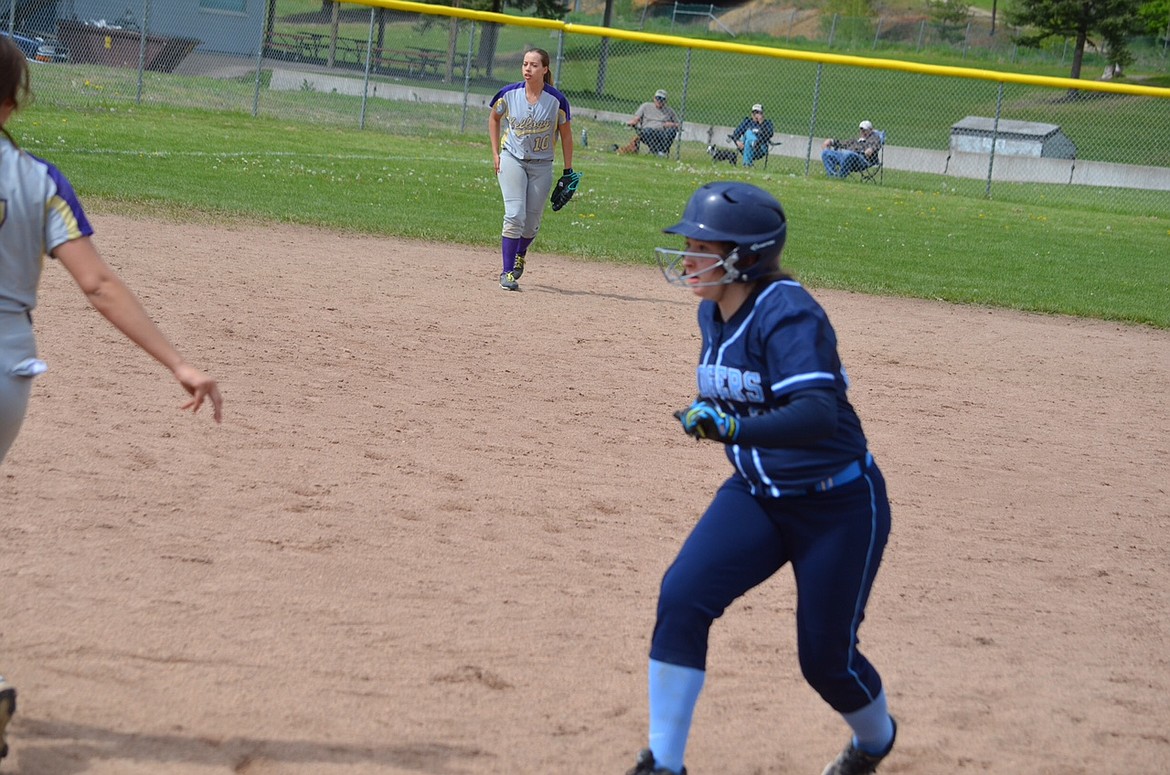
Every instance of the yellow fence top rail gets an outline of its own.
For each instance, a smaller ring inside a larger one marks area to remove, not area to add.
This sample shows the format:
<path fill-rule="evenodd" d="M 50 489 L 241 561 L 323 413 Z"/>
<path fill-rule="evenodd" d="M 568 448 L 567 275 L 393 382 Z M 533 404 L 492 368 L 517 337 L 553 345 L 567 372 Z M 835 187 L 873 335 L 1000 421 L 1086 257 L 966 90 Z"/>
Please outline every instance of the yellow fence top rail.
<path fill-rule="evenodd" d="M 651 43 L 676 47 L 736 53 L 790 60 L 899 71 L 911 73 L 1078 90 L 1147 96 L 1170 99 L 1170 89 L 1146 86 L 994 71 L 974 68 L 924 64 L 888 59 L 803 51 L 756 45 L 717 41 L 569 23 L 558 20 L 524 17 L 401 0 L 346 0 L 347 3 L 414 13 L 455 17 L 482 22 L 547 29 L 591 36 Z"/>

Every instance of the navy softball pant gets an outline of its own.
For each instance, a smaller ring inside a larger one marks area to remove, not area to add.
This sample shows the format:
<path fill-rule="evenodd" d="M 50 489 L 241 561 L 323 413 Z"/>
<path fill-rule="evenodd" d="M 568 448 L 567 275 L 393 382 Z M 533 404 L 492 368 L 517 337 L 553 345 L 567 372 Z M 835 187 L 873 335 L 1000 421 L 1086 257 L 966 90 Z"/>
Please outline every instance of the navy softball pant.
<path fill-rule="evenodd" d="M 710 626 L 734 600 L 773 575 L 788 562 L 792 565 L 797 590 L 797 628 L 799 661 L 805 679 L 838 713 L 851 713 L 871 703 L 882 690 L 881 677 L 858 649 L 858 630 L 890 530 L 890 511 L 884 479 L 876 465 L 870 465 L 860 478 L 823 493 L 773 499 L 752 496 L 747 482 L 737 475 L 723 483 L 662 580 L 650 659 L 705 671 Z"/>

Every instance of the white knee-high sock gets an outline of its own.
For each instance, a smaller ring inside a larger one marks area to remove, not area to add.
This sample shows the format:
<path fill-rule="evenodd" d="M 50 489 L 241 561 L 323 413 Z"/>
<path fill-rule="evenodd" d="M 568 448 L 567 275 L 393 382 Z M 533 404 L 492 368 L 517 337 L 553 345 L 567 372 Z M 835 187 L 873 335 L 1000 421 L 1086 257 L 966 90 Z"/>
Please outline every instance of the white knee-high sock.
<path fill-rule="evenodd" d="M 684 763 L 685 749 L 695 706 L 705 679 L 705 671 L 666 663 L 650 659 L 649 666 L 649 707 L 650 711 L 649 746 L 654 755 L 657 767 L 664 767 L 676 773 L 681 773 Z"/>
<path fill-rule="evenodd" d="M 857 711 L 841 715 L 854 732 L 854 744 L 863 751 L 872 754 L 883 754 L 889 747 L 894 735 L 894 726 L 888 710 L 886 697 L 883 690 L 873 702 Z"/>

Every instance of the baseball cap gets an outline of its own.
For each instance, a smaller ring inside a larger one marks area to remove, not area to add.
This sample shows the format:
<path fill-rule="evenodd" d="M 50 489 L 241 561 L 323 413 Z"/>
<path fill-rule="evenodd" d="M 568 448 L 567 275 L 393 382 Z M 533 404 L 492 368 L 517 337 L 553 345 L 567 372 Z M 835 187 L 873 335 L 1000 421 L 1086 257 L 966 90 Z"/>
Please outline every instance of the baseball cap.
<path fill-rule="evenodd" d="M 751 111 L 754 112 L 763 112 L 763 107 L 762 105 L 757 103 L 752 106 Z"/>
<path fill-rule="evenodd" d="M 872 130 L 873 126 L 872 122 L 868 120 L 864 120 L 859 123 L 859 128 L 866 130 Z"/>
<path fill-rule="evenodd" d="M 667 98 L 667 92 L 663 89 L 658 89 L 655 93 L 654 97 L 665 99 Z"/>

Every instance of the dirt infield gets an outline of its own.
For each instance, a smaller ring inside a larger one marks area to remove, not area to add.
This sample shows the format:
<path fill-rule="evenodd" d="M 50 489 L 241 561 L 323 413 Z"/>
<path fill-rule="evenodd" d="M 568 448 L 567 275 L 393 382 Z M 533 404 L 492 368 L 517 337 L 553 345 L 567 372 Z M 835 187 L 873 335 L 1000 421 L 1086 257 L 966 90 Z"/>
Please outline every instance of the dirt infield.
<path fill-rule="evenodd" d="M 719 448 L 684 438 L 669 413 L 690 399 L 697 348 L 693 300 L 650 268 L 604 266 L 534 254 L 518 294 L 498 289 L 495 251 L 343 235 L 300 228 L 201 227 L 97 216 L 98 243 L 180 348 L 220 378 L 227 405 L 224 425 L 179 413 L 179 388 L 90 309 L 60 266 L 48 266 L 35 323 L 50 371 L 38 379 L 25 429 L 0 470 L 0 668 L 20 689 L 20 705 L 1 772 L 43 775 L 428 773 L 461 774 L 623 773 L 645 739 L 645 656 L 660 574 L 728 468 Z M 1170 331 L 814 290 L 833 318 L 873 450 L 889 481 L 895 526 L 861 641 L 885 677 L 901 738 L 882 775 L 1151 773 L 1164 771 L 1170 749 L 1170 494 Z M 794 653 L 791 577 L 786 571 L 736 604 L 713 631 L 712 661 L 687 758 L 692 775 L 818 774 L 847 738 L 844 726 L 801 680 Z"/>

